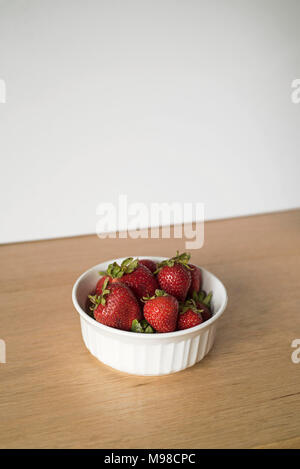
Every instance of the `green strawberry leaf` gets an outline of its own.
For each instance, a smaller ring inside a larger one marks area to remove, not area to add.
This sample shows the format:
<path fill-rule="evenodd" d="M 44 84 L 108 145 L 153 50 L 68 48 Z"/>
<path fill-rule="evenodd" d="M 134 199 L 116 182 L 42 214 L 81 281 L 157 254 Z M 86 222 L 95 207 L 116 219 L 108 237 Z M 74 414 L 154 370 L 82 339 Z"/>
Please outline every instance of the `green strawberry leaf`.
<path fill-rule="evenodd" d="M 198 301 L 198 295 L 196 291 L 194 289 L 193 293 L 192 298 L 194 301 Z"/>
<path fill-rule="evenodd" d="M 134 260 L 132 259 L 134 258 L 130 257 L 126 259 L 121 263 L 121 268 L 125 268 Z"/>
<path fill-rule="evenodd" d="M 212 296 L 212 292 L 211 292 L 203 299 L 202 303 L 209 307 L 210 307 Z"/>
<path fill-rule="evenodd" d="M 88 295 L 88 297 L 90 301 L 92 304 L 93 305 L 88 308 L 92 311 L 94 311 L 101 303 L 102 305 L 102 300 L 101 295 Z"/>
<path fill-rule="evenodd" d="M 152 333 L 156 332 L 154 330 L 145 319 L 141 320 L 141 322 L 140 322 L 136 319 L 132 321 L 131 331 L 133 332 L 140 333 Z"/>
<path fill-rule="evenodd" d="M 144 331 L 141 325 L 137 319 L 134 319 L 132 322 L 131 331 L 134 332 L 139 333 L 143 333 Z"/>
<path fill-rule="evenodd" d="M 124 274 L 128 274 L 133 272 L 138 266 L 138 259 L 134 259 L 131 257 L 124 259 L 120 265 L 116 262 L 113 263 L 109 265 L 106 274 L 107 275 L 111 276 L 113 278 L 121 278 Z"/>
<path fill-rule="evenodd" d="M 163 290 L 156 289 L 155 292 L 156 293 L 152 296 L 149 295 L 145 296 L 142 298 L 141 299 L 142 302 L 145 303 L 150 300 L 157 298 L 157 297 L 168 296 L 168 294 Z"/>
<path fill-rule="evenodd" d="M 184 303 L 180 303 L 180 307 L 179 314 L 184 314 L 186 311 L 191 310 L 196 313 L 200 313 L 204 311 L 202 310 L 197 308 L 196 301 L 193 299 L 188 299 L 190 300 L 186 300 Z"/>
<path fill-rule="evenodd" d="M 122 271 L 120 266 L 115 262 L 114 263 L 109 265 L 107 271 L 107 275 L 111 276 L 113 278 L 118 278 L 122 276 L 124 272 Z"/>
<path fill-rule="evenodd" d="M 138 263 L 139 263 L 138 259 L 128 258 L 121 264 L 121 268 L 126 274 L 131 273 L 138 267 Z"/>
<path fill-rule="evenodd" d="M 168 296 L 166 292 L 164 290 L 156 289 L 155 292 L 155 296 L 158 297 L 164 296 Z"/>
<path fill-rule="evenodd" d="M 203 301 L 205 297 L 205 293 L 204 291 L 200 291 L 198 294 L 198 298 L 197 298 L 199 302 L 203 302 Z"/>
<path fill-rule="evenodd" d="M 109 294 L 111 290 L 107 289 L 107 286 L 109 282 L 109 278 L 107 277 L 104 282 L 102 286 L 102 290 L 101 295 L 88 295 L 88 297 L 90 300 L 93 306 L 90 307 L 90 310 L 93 311 L 97 308 L 100 304 L 104 306 L 106 304 L 106 300 L 105 296 Z"/>
<path fill-rule="evenodd" d="M 189 253 L 185 253 L 179 254 L 179 251 L 177 251 L 175 256 L 169 259 L 163 261 L 159 263 L 156 270 L 153 274 L 157 274 L 164 266 L 173 267 L 175 263 L 179 263 L 185 266 L 187 269 L 191 270 L 191 269 L 188 265 L 191 256 Z"/>
<path fill-rule="evenodd" d="M 105 276 L 107 275 L 107 271 L 99 271 L 98 273 L 100 274 L 98 275 Z"/>
<path fill-rule="evenodd" d="M 142 326 L 143 330 L 148 326 L 148 321 L 147 323 L 146 319 L 142 319 L 140 322 L 141 326 Z"/>

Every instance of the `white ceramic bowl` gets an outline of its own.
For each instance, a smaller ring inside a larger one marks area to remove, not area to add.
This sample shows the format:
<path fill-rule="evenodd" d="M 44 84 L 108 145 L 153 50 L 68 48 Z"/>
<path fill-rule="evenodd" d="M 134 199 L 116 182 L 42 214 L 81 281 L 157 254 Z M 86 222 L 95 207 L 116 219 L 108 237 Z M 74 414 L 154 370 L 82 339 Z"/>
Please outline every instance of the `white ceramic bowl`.
<path fill-rule="evenodd" d="M 96 265 L 81 275 L 74 284 L 72 295 L 74 305 L 80 316 L 81 329 L 84 342 L 89 351 L 103 363 L 123 372 L 138 375 L 163 375 L 179 371 L 191 366 L 202 360 L 213 346 L 218 320 L 226 308 L 227 300 L 226 289 L 219 279 L 209 272 L 201 267 L 203 278 L 203 289 L 208 292 L 213 291 L 212 303 L 213 311 L 213 317 L 200 325 L 189 329 L 167 333 L 146 334 L 123 331 L 103 325 L 92 318 L 85 312 L 87 297 L 94 289 L 99 277 L 99 271 L 105 271 L 111 262 L 122 262 L 125 258 L 119 258 Z M 139 256 L 139 258 L 152 259 L 159 262 L 165 259 L 160 257 Z"/>

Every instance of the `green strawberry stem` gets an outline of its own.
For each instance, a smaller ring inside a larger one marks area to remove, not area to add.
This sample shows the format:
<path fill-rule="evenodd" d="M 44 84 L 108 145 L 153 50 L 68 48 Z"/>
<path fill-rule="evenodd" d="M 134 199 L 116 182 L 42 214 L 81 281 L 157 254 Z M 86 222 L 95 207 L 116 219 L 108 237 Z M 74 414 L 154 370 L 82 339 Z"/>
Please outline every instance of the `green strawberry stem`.
<path fill-rule="evenodd" d="M 109 265 L 106 272 L 105 271 L 105 275 L 108 275 L 113 278 L 121 278 L 124 274 L 128 274 L 133 272 L 138 266 L 138 259 L 133 259 L 131 256 L 130 258 L 126 258 L 120 265 L 116 262 L 113 263 Z"/>
<path fill-rule="evenodd" d="M 198 293 L 198 298 L 196 299 L 200 302 L 204 302 L 203 301 L 205 297 L 205 292 L 201 291 Z"/>
<path fill-rule="evenodd" d="M 203 299 L 202 303 L 209 307 L 210 307 L 212 296 L 212 292 L 211 292 Z"/>
<path fill-rule="evenodd" d="M 132 322 L 131 331 L 134 332 L 139 333 L 143 333 L 144 331 L 142 326 L 140 322 L 136 319 L 135 318 Z"/>
<path fill-rule="evenodd" d="M 167 260 L 165 260 L 159 263 L 156 270 L 153 274 L 157 274 L 164 266 L 173 267 L 175 263 L 178 263 L 183 265 L 190 270 L 192 269 L 188 266 L 188 264 L 191 256 L 189 253 L 185 253 L 179 254 L 179 251 L 177 251 L 175 256 Z"/>
<path fill-rule="evenodd" d="M 196 302 L 200 302 L 206 305 L 206 306 L 210 307 L 212 296 L 213 293 L 211 291 L 207 296 L 204 291 L 201 291 L 197 293 L 198 292 L 194 291 L 192 297 L 192 299 Z"/>
<path fill-rule="evenodd" d="M 102 286 L 102 290 L 101 295 L 88 295 L 88 297 L 93 305 L 90 308 L 91 311 L 94 311 L 100 304 L 104 306 L 106 304 L 106 300 L 105 296 L 110 293 L 110 292 L 111 291 L 106 288 L 108 284 L 109 280 L 109 278 L 106 278 Z"/>
<path fill-rule="evenodd" d="M 184 314 L 186 311 L 191 310 L 194 312 L 199 314 L 199 313 L 203 312 L 203 309 L 201 309 L 197 308 L 196 302 L 194 299 L 190 299 L 188 300 L 187 300 L 183 303 L 180 304 L 180 314 Z"/>
<path fill-rule="evenodd" d="M 105 271 L 99 271 L 98 273 L 100 274 L 98 275 L 105 276 L 107 275 L 107 272 Z"/>
<path fill-rule="evenodd" d="M 148 295 L 143 297 L 141 300 L 141 301 L 145 303 L 146 302 L 153 299 L 158 298 L 156 297 L 168 296 L 168 294 L 163 290 L 156 289 L 155 291 L 155 295 L 153 296 Z"/>
<path fill-rule="evenodd" d="M 144 319 L 139 322 L 136 318 L 135 320 L 132 321 L 131 331 L 133 332 L 140 333 L 152 333 L 156 332 L 154 330 L 146 320 Z"/>
<path fill-rule="evenodd" d="M 91 306 L 88 308 L 92 311 L 94 311 L 101 303 L 101 297 L 98 295 L 88 295 L 88 297 L 93 306 Z"/>

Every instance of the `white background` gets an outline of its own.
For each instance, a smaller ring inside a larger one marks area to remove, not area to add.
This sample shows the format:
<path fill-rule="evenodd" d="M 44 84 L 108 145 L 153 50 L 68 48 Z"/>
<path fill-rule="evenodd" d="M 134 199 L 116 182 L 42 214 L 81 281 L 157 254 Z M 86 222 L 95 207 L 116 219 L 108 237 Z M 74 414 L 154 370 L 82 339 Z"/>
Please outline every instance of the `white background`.
<path fill-rule="evenodd" d="M 300 125 L 300 106 L 291 102 L 291 82 L 300 76 L 300 2 L 296 0 L 106 0 L 0 0 L 0 77 L 6 81 L 8 102 L 0 105 L 0 150 L 1 160 L 0 183 L 0 242 L 6 242 L 63 236 L 95 232 L 97 219 L 96 208 L 100 202 L 115 202 L 119 193 L 128 194 L 128 202 L 204 202 L 206 219 L 222 218 L 291 208 L 300 206 L 299 172 Z"/>

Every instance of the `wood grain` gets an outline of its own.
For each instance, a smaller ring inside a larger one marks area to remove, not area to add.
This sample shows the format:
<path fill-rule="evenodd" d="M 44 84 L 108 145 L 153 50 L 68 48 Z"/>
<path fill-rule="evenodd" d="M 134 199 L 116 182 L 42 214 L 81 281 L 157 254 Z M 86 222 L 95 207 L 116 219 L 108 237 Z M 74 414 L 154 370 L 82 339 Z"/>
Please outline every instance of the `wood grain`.
<path fill-rule="evenodd" d="M 300 337 L 300 211 L 295 211 L 205 223 L 205 243 L 203 248 L 192 253 L 193 262 L 208 268 L 223 280 L 228 290 L 229 303 L 221 321 L 214 348 L 201 363 L 180 373 L 162 377 L 136 377 L 117 372 L 103 365 L 90 355 L 82 342 L 78 315 L 71 304 L 71 288 L 78 275 L 92 265 L 111 258 L 129 255 L 173 255 L 176 249 L 184 250 L 184 240 L 150 239 L 98 239 L 96 235 L 1 246 L 0 251 L 0 337 L 7 342 L 7 364 L 0 364 L 0 448 L 7 448 L 115 448 L 213 448 L 250 447 L 271 448 L 300 448 L 300 366 L 291 362 L 291 340 Z"/>

